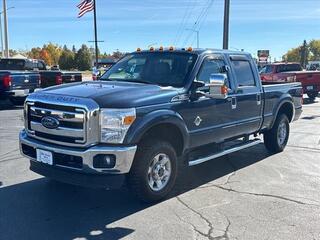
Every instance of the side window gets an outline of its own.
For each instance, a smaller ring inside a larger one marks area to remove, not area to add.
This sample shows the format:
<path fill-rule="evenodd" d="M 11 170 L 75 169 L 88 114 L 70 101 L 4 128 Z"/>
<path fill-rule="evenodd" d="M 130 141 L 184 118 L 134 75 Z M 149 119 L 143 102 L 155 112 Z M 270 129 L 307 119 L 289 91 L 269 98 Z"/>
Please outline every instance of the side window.
<path fill-rule="evenodd" d="M 225 66 L 226 65 L 224 61 L 220 59 L 212 59 L 208 58 L 206 59 L 205 59 L 199 72 L 197 78 L 198 81 L 202 81 L 206 83 L 210 83 L 210 78 L 211 74 L 224 74 L 228 77 Z M 227 83 L 228 85 L 229 88 L 229 83 Z"/>
<path fill-rule="evenodd" d="M 40 60 L 37 65 L 37 68 L 40 70 L 45 70 L 45 66 Z"/>
<path fill-rule="evenodd" d="M 236 76 L 238 84 L 239 87 L 248 86 L 256 86 L 254 75 L 249 61 L 241 60 L 232 60 L 232 62 Z"/>

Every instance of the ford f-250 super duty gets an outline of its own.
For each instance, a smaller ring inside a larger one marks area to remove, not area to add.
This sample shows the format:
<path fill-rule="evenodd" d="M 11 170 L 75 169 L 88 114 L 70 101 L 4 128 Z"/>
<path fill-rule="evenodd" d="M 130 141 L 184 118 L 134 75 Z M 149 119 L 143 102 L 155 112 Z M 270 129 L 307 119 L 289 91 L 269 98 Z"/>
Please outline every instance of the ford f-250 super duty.
<path fill-rule="evenodd" d="M 250 55 L 246 53 L 216 50 L 168 49 L 151 50 L 153 51 L 137 51 L 127 55 L 102 76 L 100 81 L 77 83 L 49 88 L 29 96 L 25 104 L 25 128 L 20 134 L 20 148 L 23 155 L 31 159 L 31 170 L 40 174 L 59 181 L 78 185 L 111 188 L 120 187 L 126 179 L 129 186 L 138 197 L 145 201 L 156 201 L 165 197 L 174 186 L 180 164 L 193 166 L 260 143 L 259 134 L 263 134 L 266 148 L 273 152 L 283 151 L 287 143 L 289 135 L 289 123 L 298 119 L 302 111 L 302 89 L 300 83 L 293 83 L 262 86 L 256 66 Z"/>

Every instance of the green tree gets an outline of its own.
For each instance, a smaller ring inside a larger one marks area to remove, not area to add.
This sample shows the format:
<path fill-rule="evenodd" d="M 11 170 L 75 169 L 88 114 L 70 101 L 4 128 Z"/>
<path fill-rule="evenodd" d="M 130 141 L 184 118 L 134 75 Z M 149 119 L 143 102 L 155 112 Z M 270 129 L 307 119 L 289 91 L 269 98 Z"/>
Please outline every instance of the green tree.
<path fill-rule="evenodd" d="M 69 50 L 66 45 L 63 48 L 59 61 L 59 65 L 61 69 L 68 70 L 75 68 L 75 61 L 74 63 L 75 57 L 75 53 L 74 55 L 73 51 Z"/>
<path fill-rule="evenodd" d="M 310 56 L 310 60 L 315 61 L 319 61 L 320 59 L 320 40 L 312 40 L 312 42 L 311 40 L 309 44 Z"/>
<path fill-rule="evenodd" d="M 300 52 L 301 47 L 296 47 L 298 48 L 293 48 L 288 51 L 283 57 L 284 62 L 285 61 L 292 62 L 300 62 L 301 57 Z"/>
<path fill-rule="evenodd" d="M 92 57 L 89 49 L 84 43 L 78 51 L 75 57 L 76 65 L 77 63 L 77 68 L 82 71 L 89 70 L 91 69 L 92 60 L 91 57 Z"/>

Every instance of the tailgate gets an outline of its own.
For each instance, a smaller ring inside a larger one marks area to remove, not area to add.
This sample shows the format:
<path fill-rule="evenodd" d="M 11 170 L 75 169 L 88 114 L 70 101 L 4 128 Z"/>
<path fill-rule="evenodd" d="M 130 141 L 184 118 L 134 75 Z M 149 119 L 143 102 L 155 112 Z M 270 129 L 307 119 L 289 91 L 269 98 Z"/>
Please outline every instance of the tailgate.
<path fill-rule="evenodd" d="M 41 87 L 39 86 L 40 80 L 40 75 L 37 73 L 19 72 L 21 73 L 11 73 L 10 75 L 12 79 L 11 86 L 11 90 L 26 89 L 35 89 Z"/>
<path fill-rule="evenodd" d="M 81 82 L 82 80 L 82 74 L 80 73 L 76 73 L 64 72 L 63 71 L 62 76 L 63 83 Z"/>
<path fill-rule="evenodd" d="M 320 72 L 310 71 L 306 71 L 304 72 L 299 72 L 295 73 L 296 75 L 296 81 L 301 83 L 303 87 L 304 91 L 311 90 L 316 91 L 320 91 Z"/>

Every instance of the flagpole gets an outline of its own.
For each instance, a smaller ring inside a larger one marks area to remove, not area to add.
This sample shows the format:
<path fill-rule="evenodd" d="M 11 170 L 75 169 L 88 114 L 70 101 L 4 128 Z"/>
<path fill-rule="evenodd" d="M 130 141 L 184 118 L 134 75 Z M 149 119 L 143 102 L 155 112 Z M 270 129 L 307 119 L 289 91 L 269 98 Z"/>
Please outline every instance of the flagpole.
<path fill-rule="evenodd" d="M 97 29 L 97 21 L 96 6 L 96 0 L 94 0 L 94 26 L 95 42 L 95 55 L 96 67 L 98 67 L 98 44 Z"/>

